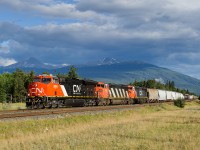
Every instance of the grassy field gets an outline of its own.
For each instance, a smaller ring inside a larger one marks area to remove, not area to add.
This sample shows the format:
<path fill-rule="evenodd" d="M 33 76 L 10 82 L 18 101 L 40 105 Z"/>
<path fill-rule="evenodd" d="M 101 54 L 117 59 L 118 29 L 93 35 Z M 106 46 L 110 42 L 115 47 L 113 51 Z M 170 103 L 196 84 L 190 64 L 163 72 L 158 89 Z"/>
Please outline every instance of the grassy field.
<path fill-rule="evenodd" d="M 15 110 L 22 109 L 26 109 L 26 106 L 25 105 L 27 104 L 23 103 L 0 103 L 0 111 L 3 110 Z"/>
<path fill-rule="evenodd" d="M 104 113 L 73 116 L 69 115 L 55 119 L 42 119 L 34 120 L 12 121 L 0 121 L 0 149 L 46 149 L 97 149 L 101 150 L 108 149 L 132 149 L 147 150 L 151 149 L 158 150 L 156 149 L 165 150 L 178 150 L 176 149 L 184 150 L 189 149 L 198 150 L 200 147 L 200 103 L 196 102 L 187 102 L 185 108 L 181 109 L 172 105 L 162 104 L 159 106 L 148 106 L 144 108 L 138 108 L 131 110 Z"/>

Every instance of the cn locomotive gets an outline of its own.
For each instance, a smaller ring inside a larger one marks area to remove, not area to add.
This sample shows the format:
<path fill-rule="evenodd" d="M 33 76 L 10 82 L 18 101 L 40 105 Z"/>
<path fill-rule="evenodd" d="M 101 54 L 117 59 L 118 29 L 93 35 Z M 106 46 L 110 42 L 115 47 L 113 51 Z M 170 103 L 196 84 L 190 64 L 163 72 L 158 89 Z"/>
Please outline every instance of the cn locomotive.
<path fill-rule="evenodd" d="M 130 85 L 114 84 L 108 84 L 103 82 L 99 82 L 91 80 L 81 79 L 73 79 L 59 78 L 55 76 L 43 74 L 44 75 L 39 75 L 35 77 L 32 82 L 28 87 L 28 96 L 26 102 L 27 108 L 53 108 L 71 106 L 94 106 L 103 105 L 126 104 L 131 104 L 143 102 L 143 103 L 153 101 L 157 101 L 174 100 L 180 98 L 184 98 L 183 94 L 175 92 L 155 89 L 150 89 L 139 87 L 135 87 Z"/>

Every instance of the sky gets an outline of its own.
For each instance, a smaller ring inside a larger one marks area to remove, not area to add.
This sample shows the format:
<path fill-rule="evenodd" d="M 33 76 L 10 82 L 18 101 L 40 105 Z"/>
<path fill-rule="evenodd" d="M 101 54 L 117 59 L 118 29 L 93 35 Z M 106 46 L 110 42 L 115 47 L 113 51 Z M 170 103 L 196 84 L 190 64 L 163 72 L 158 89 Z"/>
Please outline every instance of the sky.
<path fill-rule="evenodd" d="M 105 0 L 0 0 L 0 66 L 6 66 L 30 57 L 34 57 L 45 63 L 54 64 L 80 64 L 101 59 L 105 57 L 111 57 L 123 61 L 139 60 L 154 64 L 163 67 L 200 79 L 200 1 L 194 0 Z"/>

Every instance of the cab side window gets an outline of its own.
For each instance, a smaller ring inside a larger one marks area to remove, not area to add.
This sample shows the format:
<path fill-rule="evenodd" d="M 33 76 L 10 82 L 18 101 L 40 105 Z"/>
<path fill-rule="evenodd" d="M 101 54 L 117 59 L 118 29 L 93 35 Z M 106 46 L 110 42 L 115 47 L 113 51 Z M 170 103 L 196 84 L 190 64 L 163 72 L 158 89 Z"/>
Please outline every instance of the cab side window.
<path fill-rule="evenodd" d="M 34 77 L 33 82 L 41 82 L 40 79 L 41 78 L 35 78 Z"/>
<path fill-rule="evenodd" d="M 59 82 L 58 78 L 53 78 L 53 83 L 54 83 L 58 84 Z"/>
<path fill-rule="evenodd" d="M 42 83 L 47 84 L 49 84 L 51 82 L 51 78 L 43 78 L 42 81 Z"/>

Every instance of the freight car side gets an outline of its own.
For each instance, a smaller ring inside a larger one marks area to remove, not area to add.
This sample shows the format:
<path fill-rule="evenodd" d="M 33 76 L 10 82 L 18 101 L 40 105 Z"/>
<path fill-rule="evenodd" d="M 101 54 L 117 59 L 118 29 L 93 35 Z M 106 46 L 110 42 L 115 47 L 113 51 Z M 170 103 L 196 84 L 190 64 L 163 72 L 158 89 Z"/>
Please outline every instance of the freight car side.
<path fill-rule="evenodd" d="M 147 90 L 148 102 L 158 102 L 158 97 L 159 99 L 158 95 L 159 97 L 158 93 L 158 89 L 152 89 L 148 88 Z"/>

